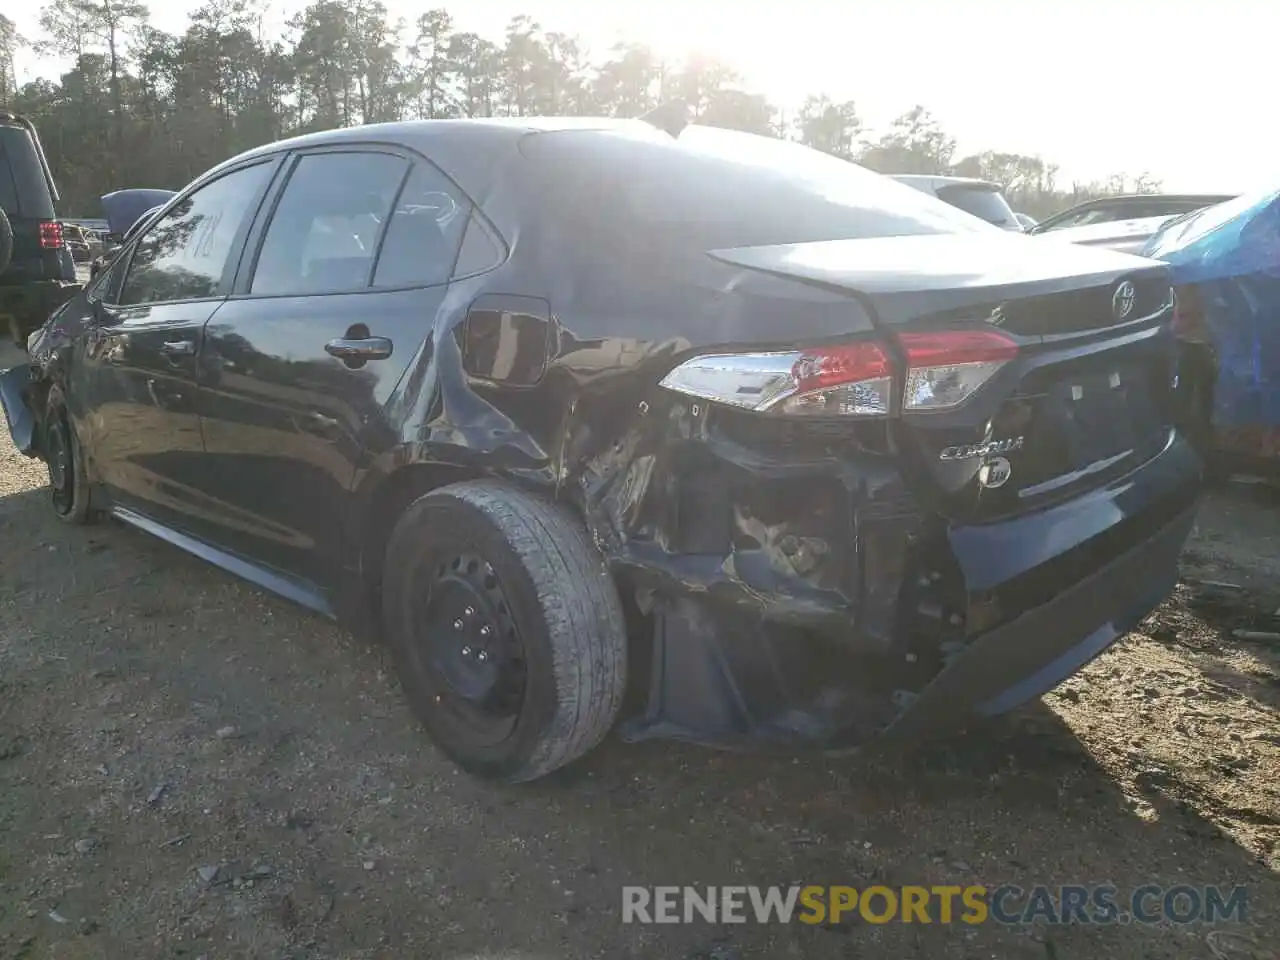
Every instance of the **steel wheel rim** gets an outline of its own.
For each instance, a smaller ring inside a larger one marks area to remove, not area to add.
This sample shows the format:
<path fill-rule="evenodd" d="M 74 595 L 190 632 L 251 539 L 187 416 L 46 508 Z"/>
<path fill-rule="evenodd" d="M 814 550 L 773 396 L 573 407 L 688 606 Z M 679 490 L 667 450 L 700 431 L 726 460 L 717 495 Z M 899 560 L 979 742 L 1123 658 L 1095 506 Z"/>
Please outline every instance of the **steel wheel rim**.
<path fill-rule="evenodd" d="M 73 455 L 67 426 L 59 417 L 48 432 L 48 449 L 46 461 L 53 506 L 61 515 L 69 512 L 73 504 L 74 490 Z"/>
<path fill-rule="evenodd" d="M 507 739 L 514 730 L 524 703 L 527 679 L 526 652 L 508 600 L 492 565 L 473 552 L 459 551 L 431 563 L 426 587 L 419 600 L 415 646 L 419 668 L 428 679 L 434 708 L 462 742 L 476 747 L 493 746 Z"/>

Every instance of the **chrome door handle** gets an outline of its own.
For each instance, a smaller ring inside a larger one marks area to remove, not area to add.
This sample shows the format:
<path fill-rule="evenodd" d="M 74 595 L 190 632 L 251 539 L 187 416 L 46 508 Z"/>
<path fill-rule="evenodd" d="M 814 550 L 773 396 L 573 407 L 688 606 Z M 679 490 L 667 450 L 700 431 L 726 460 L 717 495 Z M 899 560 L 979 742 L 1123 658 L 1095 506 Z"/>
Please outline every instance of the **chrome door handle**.
<path fill-rule="evenodd" d="M 329 341 L 325 346 L 326 352 L 335 357 L 347 360 L 369 360 L 384 359 L 392 356 L 393 346 L 392 341 L 383 337 L 368 337 L 360 339 L 339 338 Z"/>
<path fill-rule="evenodd" d="M 194 341 L 190 340 L 180 340 L 176 341 L 166 341 L 162 343 L 161 350 L 165 355 L 170 357 L 191 356 L 195 354 L 196 350 L 196 345 Z"/>

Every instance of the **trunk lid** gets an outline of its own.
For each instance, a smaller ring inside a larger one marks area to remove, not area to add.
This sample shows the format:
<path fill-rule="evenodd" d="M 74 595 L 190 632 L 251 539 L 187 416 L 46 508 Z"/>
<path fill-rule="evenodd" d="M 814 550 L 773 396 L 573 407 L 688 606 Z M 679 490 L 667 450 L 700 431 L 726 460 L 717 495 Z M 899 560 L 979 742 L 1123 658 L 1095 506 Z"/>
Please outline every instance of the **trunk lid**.
<path fill-rule="evenodd" d="M 909 236 L 712 251 L 711 256 L 728 263 L 848 292 L 861 300 L 905 367 L 908 362 L 898 334 L 960 330 L 997 330 L 1018 345 L 1017 357 L 1007 362 L 971 396 L 954 408 L 930 412 L 896 411 L 890 431 L 916 492 L 941 514 L 957 519 L 985 521 L 1038 508 L 1107 482 L 1160 452 L 1171 437 L 1174 342 L 1168 326 L 1172 293 L 1166 267 L 1138 257 L 992 231 L 979 234 Z"/>

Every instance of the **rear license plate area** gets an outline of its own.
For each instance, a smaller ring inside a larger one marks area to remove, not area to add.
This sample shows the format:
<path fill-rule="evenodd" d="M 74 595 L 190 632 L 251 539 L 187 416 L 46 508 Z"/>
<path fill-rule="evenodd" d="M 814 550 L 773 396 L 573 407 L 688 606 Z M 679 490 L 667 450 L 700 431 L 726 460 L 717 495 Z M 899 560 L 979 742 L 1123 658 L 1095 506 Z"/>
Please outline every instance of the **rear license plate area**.
<path fill-rule="evenodd" d="M 1165 416 L 1154 373 L 1148 363 L 1116 362 L 1088 370 L 1056 375 L 1025 400 L 1032 408 L 1024 431 L 1026 438 L 1013 485 L 1020 500 L 1068 490 L 1087 477 L 1097 482 L 1100 473 L 1109 474 L 1138 459 L 1143 460 L 1157 452 L 1162 441 Z"/>

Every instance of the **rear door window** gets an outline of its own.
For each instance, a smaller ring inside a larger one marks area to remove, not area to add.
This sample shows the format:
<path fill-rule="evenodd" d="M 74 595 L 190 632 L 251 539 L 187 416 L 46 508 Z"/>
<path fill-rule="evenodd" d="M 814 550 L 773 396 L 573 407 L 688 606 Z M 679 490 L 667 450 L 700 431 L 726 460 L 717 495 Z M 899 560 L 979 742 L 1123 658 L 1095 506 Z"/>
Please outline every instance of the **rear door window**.
<path fill-rule="evenodd" d="M 386 230 L 372 284 L 379 288 L 434 285 L 447 282 L 452 272 L 471 212 L 471 204 L 442 172 L 426 164 L 418 163 L 414 168 L 395 204 Z"/>
<path fill-rule="evenodd" d="M 409 168 L 409 161 L 391 154 L 363 151 L 304 155 L 297 161 L 267 227 L 250 286 L 251 295 L 302 295 L 358 291 L 370 287 L 379 242 Z"/>

